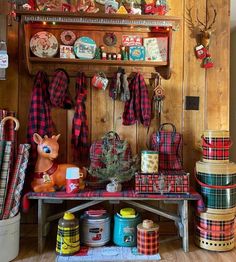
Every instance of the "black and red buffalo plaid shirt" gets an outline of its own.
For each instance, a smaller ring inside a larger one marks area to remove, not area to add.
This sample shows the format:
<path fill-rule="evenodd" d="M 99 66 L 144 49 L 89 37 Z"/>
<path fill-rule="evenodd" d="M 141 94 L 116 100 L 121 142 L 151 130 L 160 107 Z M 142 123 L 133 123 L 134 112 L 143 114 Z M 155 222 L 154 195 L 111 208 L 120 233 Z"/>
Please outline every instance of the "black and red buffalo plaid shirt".
<path fill-rule="evenodd" d="M 85 102 L 87 97 L 87 93 L 86 80 L 84 73 L 80 72 L 82 73 L 78 73 L 78 75 L 76 79 L 76 99 L 75 112 L 73 120 L 72 129 L 72 144 L 76 150 L 75 151 L 75 155 L 78 159 L 83 160 L 87 159 L 89 146 L 88 141 L 88 127 Z"/>
<path fill-rule="evenodd" d="M 151 116 L 151 103 L 150 99 L 148 95 L 148 90 L 145 83 L 143 76 L 139 73 L 136 73 L 136 74 L 129 84 L 130 92 L 130 100 L 125 103 L 125 105 L 123 115 L 123 125 L 131 125 L 136 123 L 137 121 L 141 123 L 146 127 L 150 126 Z"/>
<path fill-rule="evenodd" d="M 73 102 L 70 94 L 68 89 L 69 81 L 69 77 L 67 73 L 64 69 L 56 69 L 56 70 L 53 75 L 52 79 L 48 87 L 48 89 L 50 97 L 50 101 L 53 107 L 58 107 L 66 109 L 71 109 L 73 106 Z"/>
<path fill-rule="evenodd" d="M 51 116 L 51 104 L 49 99 L 48 86 L 49 83 L 47 74 L 43 71 L 39 71 L 36 75 L 32 92 L 30 109 L 28 119 L 27 141 L 31 146 L 31 150 L 30 161 L 33 165 L 36 160 L 37 156 L 37 151 L 36 146 L 37 146 L 33 140 L 33 134 L 36 133 L 43 137 L 45 135 L 51 136 L 53 129 L 53 124 Z"/>

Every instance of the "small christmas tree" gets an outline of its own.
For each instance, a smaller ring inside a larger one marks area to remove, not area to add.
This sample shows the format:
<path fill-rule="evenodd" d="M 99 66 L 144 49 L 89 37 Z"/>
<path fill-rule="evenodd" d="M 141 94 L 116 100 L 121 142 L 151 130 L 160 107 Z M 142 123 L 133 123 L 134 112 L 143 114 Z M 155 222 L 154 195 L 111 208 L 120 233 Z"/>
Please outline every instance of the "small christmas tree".
<path fill-rule="evenodd" d="M 128 145 L 127 141 L 123 141 L 123 142 L 115 145 L 115 147 L 113 143 L 109 143 L 103 146 L 102 151 L 101 160 L 105 167 L 93 169 L 95 168 L 90 168 L 89 171 L 90 174 L 96 177 L 101 181 L 111 181 L 114 183 L 118 183 L 122 182 L 129 181 L 138 169 L 139 165 L 139 161 L 137 157 L 138 156 L 132 157 L 130 157 L 130 158 L 126 160 L 125 153 L 126 155 Z"/>

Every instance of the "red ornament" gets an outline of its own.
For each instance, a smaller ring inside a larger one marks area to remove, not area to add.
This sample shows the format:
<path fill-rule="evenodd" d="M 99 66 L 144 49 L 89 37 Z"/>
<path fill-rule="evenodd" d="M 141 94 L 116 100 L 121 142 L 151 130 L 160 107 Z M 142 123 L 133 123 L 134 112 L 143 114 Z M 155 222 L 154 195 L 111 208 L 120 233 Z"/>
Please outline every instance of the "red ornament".
<path fill-rule="evenodd" d="M 195 47 L 195 53 L 197 58 L 200 59 L 204 59 L 207 55 L 207 50 L 203 45 L 199 45 Z"/>
<path fill-rule="evenodd" d="M 210 54 L 207 54 L 205 58 L 204 57 L 202 67 L 206 69 L 212 68 L 214 65 L 213 60 L 212 62 L 212 58 Z"/>

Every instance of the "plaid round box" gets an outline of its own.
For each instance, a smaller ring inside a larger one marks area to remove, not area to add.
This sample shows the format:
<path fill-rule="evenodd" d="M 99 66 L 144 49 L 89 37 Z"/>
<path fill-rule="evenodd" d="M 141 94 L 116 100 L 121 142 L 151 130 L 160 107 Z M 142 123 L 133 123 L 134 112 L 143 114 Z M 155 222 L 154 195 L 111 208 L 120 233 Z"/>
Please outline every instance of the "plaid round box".
<path fill-rule="evenodd" d="M 232 144 L 232 143 L 229 136 L 229 131 L 222 130 L 206 130 L 205 132 L 204 130 L 204 134 L 202 137 L 203 159 L 204 162 L 221 163 L 225 163 L 229 162 L 229 150 Z"/>
<path fill-rule="evenodd" d="M 159 226 L 155 224 L 150 220 L 144 220 L 143 223 L 139 224 L 137 227 L 137 246 L 138 252 L 142 254 L 149 255 L 157 254 L 159 251 Z"/>

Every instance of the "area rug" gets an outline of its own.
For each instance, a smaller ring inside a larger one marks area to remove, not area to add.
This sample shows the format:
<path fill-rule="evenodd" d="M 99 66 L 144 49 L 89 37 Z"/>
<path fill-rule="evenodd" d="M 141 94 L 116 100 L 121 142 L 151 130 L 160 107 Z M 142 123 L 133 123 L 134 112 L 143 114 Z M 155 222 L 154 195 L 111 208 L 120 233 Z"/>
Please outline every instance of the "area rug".
<path fill-rule="evenodd" d="M 126 261 L 148 261 L 153 260 L 157 261 L 161 259 L 160 255 L 159 254 L 153 255 L 146 255 L 138 254 L 137 249 L 137 248 L 124 247 L 120 247 L 114 246 L 116 247 L 105 247 L 89 248 L 83 247 L 76 255 L 70 256 L 57 256 L 56 261 L 57 262 L 75 262 L 79 261 L 88 262 L 101 261 L 99 262 Z"/>

